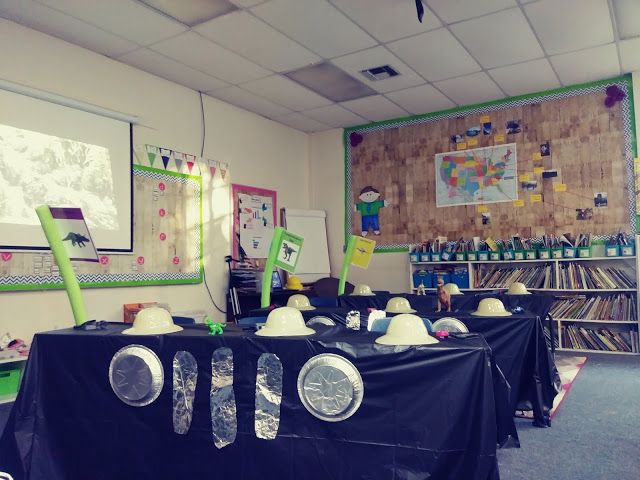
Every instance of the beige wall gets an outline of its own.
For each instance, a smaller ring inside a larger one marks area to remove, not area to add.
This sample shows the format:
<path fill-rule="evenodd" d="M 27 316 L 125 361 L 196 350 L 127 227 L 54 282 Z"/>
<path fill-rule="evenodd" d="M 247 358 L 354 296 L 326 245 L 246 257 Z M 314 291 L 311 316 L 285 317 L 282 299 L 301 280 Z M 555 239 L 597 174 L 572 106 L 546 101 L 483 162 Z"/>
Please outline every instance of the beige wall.
<path fill-rule="evenodd" d="M 185 152 L 199 154 L 202 140 L 201 110 L 198 93 L 89 51 L 0 18 L 0 78 L 135 116 L 141 120 L 134 128 L 134 144 L 155 144 Z M 205 157 L 230 163 L 230 181 L 277 190 L 279 207 L 309 208 L 308 135 L 209 97 L 205 96 L 206 138 Z M 0 335 L 7 331 L 14 336 L 29 341 L 35 332 L 73 325 L 71 310 L 63 290 L 40 292 L 0 292 Z M 144 301 L 167 301 L 174 310 L 204 310 L 217 319 L 223 318 L 213 307 L 203 284 L 182 286 L 89 289 L 82 291 L 91 318 L 118 321 L 122 320 L 122 304 Z M 207 173 L 203 171 L 205 239 L 204 246 L 206 277 L 215 301 L 224 308 L 227 273 L 223 257 L 229 253 L 230 210 L 229 189 L 218 177 L 213 185 Z"/>
<path fill-rule="evenodd" d="M 344 158 L 343 131 L 337 129 L 310 135 L 310 196 L 311 208 L 325 210 L 327 214 L 327 229 L 332 275 L 336 277 L 340 274 L 343 256 L 344 236 Z M 388 290 L 394 292 L 409 292 L 409 277 L 408 254 L 402 253 L 382 253 L 374 255 L 368 270 L 351 267 L 349 272 L 348 281 L 352 283 L 365 283 L 377 290 Z"/>

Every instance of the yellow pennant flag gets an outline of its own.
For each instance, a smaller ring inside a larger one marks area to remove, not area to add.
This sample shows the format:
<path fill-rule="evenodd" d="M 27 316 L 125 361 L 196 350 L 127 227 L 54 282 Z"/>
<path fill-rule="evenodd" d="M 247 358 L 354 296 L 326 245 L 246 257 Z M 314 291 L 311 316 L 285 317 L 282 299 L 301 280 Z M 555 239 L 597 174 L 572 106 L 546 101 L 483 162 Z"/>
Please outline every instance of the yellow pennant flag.
<path fill-rule="evenodd" d="M 367 269 L 372 258 L 376 242 L 373 240 L 358 236 L 356 236 L 356 240 L 351 260 L 351 264 L 360 268 Z"/>

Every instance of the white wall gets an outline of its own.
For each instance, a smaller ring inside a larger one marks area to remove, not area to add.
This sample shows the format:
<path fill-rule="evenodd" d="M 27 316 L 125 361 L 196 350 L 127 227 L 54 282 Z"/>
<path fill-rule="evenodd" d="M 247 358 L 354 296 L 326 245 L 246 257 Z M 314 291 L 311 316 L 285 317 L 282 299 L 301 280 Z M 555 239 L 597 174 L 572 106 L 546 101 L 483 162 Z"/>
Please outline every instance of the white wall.
<path fill-rule="evenodd" d="M 344 236 L 344 151 L 342 130 L 331 130 L 326 132 L 317 133 L 310 136 L 310 196 L 311 208 L 325 210 L 327 214 L 327 228 L 332 276 L 339 277 L 343 258 Z M 409 292 L 409 276 L 408 253 L 381 253 L 375 254 L 367 270 L 351 267 L 349 271 L 348 281 L 352 283 L 364 283 L 377 290 L 388 290 L 392 292 Z"/>
<path fill-rule="evenodd" d="M 134 127 L 134 145 L 149 143 L 193 154 L 200 154 L 202 139 L 201 109 L 198 93 L 84 49 L 0 18 L 0 78 L 139 117 L 141 124 Z M 205 96 L 206 138 L 204 157 L 229 162 L 230 168 L 227 178 L 232 182 L 273 189 L 278 192 L 278 205 L 293 208 L 309 208 L 308 135 L 212 98 Z M 230 214 L 229 181 L 218 178 L 212 183 L 208 172 L 203 172 L 203 213 L 205 241 L 204 246 L 206 278 L 215 300 L 223 309 L 227 277 L 223 256 L 230 254 Z M 149 301 L 167 301 L 174 310 L 205 310 L 217 319 L 224 317 L 213 308 L 203 284 L 197 285 L 95 289 L 82 290 L 91 318 L 122 321 L 122 304 Z M 29 341 L 35 332 L 73 325 L 73 317 L 64 291 L 0 293 L 0 335 L 7 331 L 14 336 Z"/>

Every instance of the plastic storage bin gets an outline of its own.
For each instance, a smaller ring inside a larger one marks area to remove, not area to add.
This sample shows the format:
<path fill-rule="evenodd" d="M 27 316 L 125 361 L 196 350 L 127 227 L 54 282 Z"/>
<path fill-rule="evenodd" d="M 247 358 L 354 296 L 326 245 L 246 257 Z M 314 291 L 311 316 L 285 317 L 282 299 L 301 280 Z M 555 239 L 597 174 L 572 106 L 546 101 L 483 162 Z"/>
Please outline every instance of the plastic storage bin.
<path fill-rule="evenodd" d="M 17 393 L 19 385 L 20 377 L 20 372 L 21 372 L 19 368 L 12 369 L 0 370 L 0 396 L 13 395 Z"/>
<path fill-rule="evenodd" d="M 627 256 L 625 257 L 633 256 L 635 253 L 635 249 L 633 245 L 621 245 L 620 248 L 621 256 Z"/>
<path fill-rule="evenodd" d="M 591 247 L 578 247 L 577 252 L 578 259 L 579 258 L 589 258 L 592 256 L 591 253 Z"/>
<path fill-rule="evenodd" d="M 620 250 L 619 245 L 606 245 L 605 250 L 605 255 L 608 257 L 615 257 L 620 256 Z"/>

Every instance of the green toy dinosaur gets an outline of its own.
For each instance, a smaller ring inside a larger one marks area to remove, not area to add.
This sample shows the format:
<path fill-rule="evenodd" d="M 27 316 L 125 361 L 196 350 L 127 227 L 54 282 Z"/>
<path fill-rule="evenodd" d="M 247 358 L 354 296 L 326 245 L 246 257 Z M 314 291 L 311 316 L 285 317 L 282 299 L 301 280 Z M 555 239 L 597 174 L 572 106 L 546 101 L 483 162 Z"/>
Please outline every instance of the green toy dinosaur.
<path fill-rule="evenodd" d="M 207 318 L 204 323 L 208 326 L 210 335 L 222 335 L 224 332 L 224 328 L 226 328 L 226 324 L 224 323 L 218 322 L 214 322 L 211 318 Z"/>

